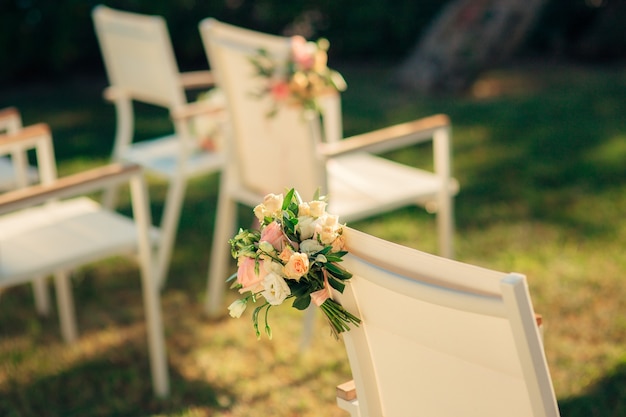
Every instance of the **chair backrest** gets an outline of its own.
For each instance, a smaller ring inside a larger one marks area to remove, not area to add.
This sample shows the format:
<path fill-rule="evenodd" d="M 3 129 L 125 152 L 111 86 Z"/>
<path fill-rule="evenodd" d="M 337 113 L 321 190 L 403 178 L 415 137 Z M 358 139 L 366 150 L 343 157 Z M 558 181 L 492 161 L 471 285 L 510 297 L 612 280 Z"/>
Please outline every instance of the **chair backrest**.
<path fill-rule="evenodd" d="M 117 10 L 101 5 L 94 8 L 92 13 L 96 32 L 110 84 L 128 98 L 170 108 L 176 108 L 186 103 L 185 93 L 179 77 L 179 71 L 165 20 L 159 16 L 152 16 Z"/>
<path fill-rule="evenodd" d="M 48 125 L 42 123 L 21 128 L 21 118 L 17 130 L 9 130 L 4 134 L 0 134 L 0 157 L 6 155 L 11 155 L 14 162 L 18 162 L 15 168 L 17 175 L 17 179 L 22 178 L 26 179 L 28 174 L 27 156 L 27 152 L 34 150 L 37 162 L 36 168 L 39 182 L 44 185 L 52 183 L 57 177 L 56 165 L 52 140 Z M 18 189 L 28 184 L 22 180 L 18 180 Z M 29 137 L 24 141 L 23 136 Z"/>
<path fill-rule="evenodd" d="M 304 196 L 312 196 L 317 188 L 326 189 L 326 174 L 324 164 L 318 157 L 316 146 L 322 137 L 320 120 L 317 115 L 304 113 L 297 105 L 285 105 L 272 117 L 267 114 L 272 104 L 269 95 L 259 98 L 253 94 L 267 87 L 267 80 L 257 76 L 251 60 L 262 48 L 278 63 L 287 61 L 291 48 L 290 38 L 256 32 L 220 22 L 214 19 L 205 19 L 200 24 L 200 31 L 208 58 L 218 86 L 225 93 L 232 137 L 229 152 L 229 168 L 235 167 L 240 185 L 261 195 L 278 190 L 294 187 Z"/>
<path fill-rule="evenodd" d="M 0 162 L 0 190 L 4 191 L 16 188 L 21 188 L 27 186 L 29 182 L 29 170 L 27 154 L 21 151 L 14 150 L 5 153 L 11 157 L 4 157 Z M 18 132 L 22 127 L 22 123 L 21 116 L 17 108 L 12 107 L 0 109 L 0 135 L 5 134 L 12 134 Z"/>
<path fill-rule="evenodd" d="M 439 257 L 401 246 L 346 228 L 346 243 L 349 253 L 344 259 L 343 266 L 354 274 L 343 294 L 335 294 L 347 309 L 362 319 L 361 326 L 343 334 L 355 382 L 361 417 L 443 416 L 509 416 L 559 416 L 558 409 L 539 332 L 536 324 L 525 277 L 521 275 L 501 273 Z"/>
<path fill-rule="evenodd" d="M 22 126 L 22 122 L 20 114 L 18 110 L 14 107 L 8 107 L 6 108 L 0 109 L 0 134 L 7 133 L 14 133 L 18 131 Z"/>

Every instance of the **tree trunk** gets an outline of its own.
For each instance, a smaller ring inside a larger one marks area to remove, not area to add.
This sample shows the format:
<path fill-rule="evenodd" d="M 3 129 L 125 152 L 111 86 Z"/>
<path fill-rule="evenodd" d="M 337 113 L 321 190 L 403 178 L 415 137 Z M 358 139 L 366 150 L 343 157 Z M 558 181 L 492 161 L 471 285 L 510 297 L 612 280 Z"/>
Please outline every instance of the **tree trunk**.
<path fill-rule="evenodd" d="M 397 81 L 404 87 L 423 93 L 436 93 L 441 92 L 458 93 L 467 89 L 482 71 L 499 63 L 510 57 L 526 37 L 546 0 L 453 0 L 446 5 L 440 15 L 432 23 L 409 56 L 397 71 Z"/>

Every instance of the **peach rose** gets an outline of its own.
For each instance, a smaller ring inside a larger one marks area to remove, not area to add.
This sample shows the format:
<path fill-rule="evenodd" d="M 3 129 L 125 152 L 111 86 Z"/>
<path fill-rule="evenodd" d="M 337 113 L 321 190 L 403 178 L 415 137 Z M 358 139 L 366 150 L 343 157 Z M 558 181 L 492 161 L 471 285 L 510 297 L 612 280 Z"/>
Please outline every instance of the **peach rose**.
<path fill-rule="evenodd" d="M 270 87 L 270 92 L 275 101 L 279 101 L 286 100 L 289 96 L 290 91 L 289 86 L 285 81 L 279 80 L 272 83 Z"/>
<path fill-rule="evenodd" d="M 237 281 L 242 287 L 238 292 L 243 293 L 248 291 L 255 292 L 262 290 L 262 283 L 267 273 L 263 265 L 263 261 L 259 261 L 258 274 L 255 270 L 255 266 L 256 262 L 255 259 L 248 257 L 241 257 L 238 262 Z"/>
<path fill-rule="evenodd" d="M 308 257 L 305 253 L 295 252 L 291 256 L 286 264 L 283 269 L 283 272 L 286 278 L 293 279 L 299 281 L 301 277 L 307 273 L 309 269 L 309 262 Z"/>
<path fill-rule="evenodd" d="M 290 246 L 285 246 L 285 247 L 279 255 L 279 259 L 286 263 L 288 262 L 291 257 L 295 252 L 293 250 Z"/>
<path fill-rule="evenodd" d="M 345 237 L 343 234 L 339 234 L 331 244 L 333 253 L 334 252 L 339 252 L 345 249 Z"/>
<path fill-rule="evenodd" d="M 279 223 L 274 221 L 269 224 L 263 228 L 261 232 L 260 241 L 270 243 L 276 250 L 280 252 L 286 246 L 287 240 L 285 236 Z"/>
<path fill-rule="evenodd" d="M 301 36 L 293 36 L 291 39 L 292 52 L 294 61 L 298 67 L 302 70 L 308 70 L 312 68 L 315 62 L 315 54 L 317 48 L 315 44 L 311 42 L 307 42 L 305 38 Z"/>

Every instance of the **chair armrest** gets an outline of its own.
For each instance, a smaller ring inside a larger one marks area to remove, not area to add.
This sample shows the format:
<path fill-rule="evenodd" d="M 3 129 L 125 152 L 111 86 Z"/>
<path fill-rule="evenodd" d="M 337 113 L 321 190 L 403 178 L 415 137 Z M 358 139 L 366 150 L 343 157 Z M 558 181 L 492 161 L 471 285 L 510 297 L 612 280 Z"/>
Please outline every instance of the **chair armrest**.
<path fill-rule="evenodd" d="M 189 119 L 197 116 L 204 115 L 217 115 L 225 112 L 224 107 L 208 103 L 205 101 L 198 101 L 194 102 L 191 102 L 181 107 L 176 108 L 171 111 L 170 115 L 173 120 L 180 120 Z"/>
<path fill-rule="evenodd" d="M 336 387 L 337 391 L 337 397 L 346 401 L 352 401 L 356 399 L 356 389 L 354 380 L 350 380 L 341 384 Z"/>
<path fill-rule="evenodd" d="M 104 99 L 111 102 L 115 102 L 117 100 L 123 99 L 127 99 L 128 95 L 121 89 L 114 86 L 106 86 L 103 91 L 103 95 Z"/>
<path fill-rule="evenodd" d="M 21 115 L 19 111 L 16 107 L 8 107 L 0 110 L 0 133 L 14 133 L 22 128 L 22 122 Z"/>
<path fill-rule="evenodd" d="M 19 110 L 15 107 L 11 106 L 6 108 L 0 109 L 0 126 L 3 126 L 7 121 L 20 120 L 20 115 Z"/>
<path fill-rule="evenodd" d="M 39 123 L 34 125 L 28 126 L 16 132 L 4 134 L 0 134 L 0 154 L 7 153 L 12 149 L 18 148 L 21 150 L 26 150 L 34 148 L 43 140 L 50 140 L 50 130 L 48 125 L 44 123 Z"/>
<path fill-rule="evenodd" d="M 180 73 L 181 84 L 184 88 L 189 89 L 201 88 L 210 87 L 215 85 L 215 81 L 211 71 L 207 70 L 200 71 L 192 71 Z"/>
<path fill-rule="evenodd" d="M 126 165 L 117 163 L 100 167 L 58 179 L 49 184 L 36 185 L 0 194 L 0 214 L 6 213 L 40 204 L 52 199 L 70 197 L 100 190 L 108 186 L 128 181 L 134 176 L 141 174 L 142 168 L 138 165 L 132 164 Z"/>
<path fill-rule="evenodd" d="M 321 143 L 319 146 L 320 152 L 327 157 L 337 156 L 358 151 L 364 151 L 378 153 L 426 141 L 431 139 L 436 131 L 440 129 L 448 129 L 450 126 L 450 120 L 448 116 L 440 114 L 408 122 L 399 124 L 343 139 L 344 140 L 328 143 Z"/>

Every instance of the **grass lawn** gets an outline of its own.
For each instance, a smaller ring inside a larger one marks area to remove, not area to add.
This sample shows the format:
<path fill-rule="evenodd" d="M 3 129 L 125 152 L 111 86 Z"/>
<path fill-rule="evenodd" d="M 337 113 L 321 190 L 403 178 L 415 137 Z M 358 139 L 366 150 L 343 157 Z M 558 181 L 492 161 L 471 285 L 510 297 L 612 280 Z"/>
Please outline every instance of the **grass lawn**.
<path fill-rule="evenodd" d="M 435 113 L 447 113 L 453 121 L 454 173 L 462 186 L 456 202 L 456 252 L 459 260 L 499 270 L 526 273 L 536 310 L 544 315 L 546 353 L 563 417 L 626 416 L 626 287 L 621 280 L 626 272 L 626 100 L 626 73 L 623 67 L 587 67 L 531 64 L 485 74 L 467 97 L 424 98 L 391 87 L 389 68 L 355 65 L 338 66 L 350 86 L 344 95 L 344 128 L 349 135 Z M 272 309 L 273 341 L 255 339 L 248 310 L 241 319 L 207 320 L 202 313 L 218 178 L 213 176 L 190 183 L 170 273 L 162 299 L 172 387 L 172 395 L 163 401 L 152 397 L 138 274 L 133 264 L 117 258 L 79 271 L 73 277 L 80 341 L 69 347 L 61 341 L 56 312 L 44 319 L 35 314 L 30 286 L 9 288 L 0 292 L 0 416 L 17 416 L 346 416 L 334 403 L 335 386 L 351 376 L 342 344 L 330 337 L 320 314 L 311 349 L 299 354 L 301 314 L 289 307 Z M 19 106 L 26 124 L 43 121 L 51 124 L 61 176 L 108 161 L 114 130 L 114 109 L 102 100 L 103 77 L 84 76 L 69 81 L 18 86 L 2 90 L 0 106 Z M 407 208 L 349 226 L 431 253 L 436 247 L 433 216 L 417 208 Z M 139 105 L 139 128 L 145 138 L 169 129 L 165 112 Z M 416 147 L 388 155 L 408 163 L 428 163 L 429 148 Z M 159 219 L 165 187 L 153 180 L 151 190 L 153 215 Z M 241 207 L 241 225 L 247 226 L 252 216 L 249 208 Z"/>

